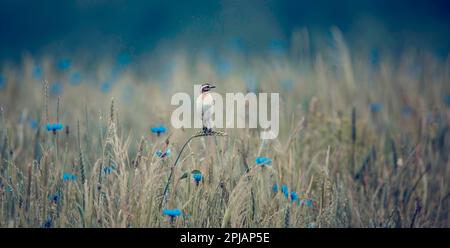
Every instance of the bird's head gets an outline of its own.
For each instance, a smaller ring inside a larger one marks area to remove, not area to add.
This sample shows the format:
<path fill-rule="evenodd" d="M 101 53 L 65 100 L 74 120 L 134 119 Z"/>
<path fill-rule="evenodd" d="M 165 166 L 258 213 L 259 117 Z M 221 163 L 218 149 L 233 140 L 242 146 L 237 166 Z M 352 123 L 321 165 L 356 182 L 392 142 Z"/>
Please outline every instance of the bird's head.
<path fill-rule="evenodd" d="M 201 93 L 209 92 L 212 89 L 217 87 L 209 83 L 205 83 L 203 84 L 202 84 L 200 89 L 201 91 Z"/>

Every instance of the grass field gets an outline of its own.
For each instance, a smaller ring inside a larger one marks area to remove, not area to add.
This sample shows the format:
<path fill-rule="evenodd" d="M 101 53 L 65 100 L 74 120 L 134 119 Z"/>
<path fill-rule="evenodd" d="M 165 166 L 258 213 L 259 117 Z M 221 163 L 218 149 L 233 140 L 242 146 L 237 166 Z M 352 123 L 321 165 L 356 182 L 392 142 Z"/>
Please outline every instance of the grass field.
<path fill-rule="evenodd" d="M 0 71 L 2 77 L 0 85 L 0 227 L 345 227 L 450 227 L 450 59 L 437 57 L 425 49 L 411 47 L 394 53 L 389 47 L 381 47 L 376 50 L 348 47 L 339 29 L 333 29 L 329 38 L 312 46 L 304 41 L 309 39 L 306 30 L 295 34 L 289 46 L 272 43 L 271 52 L 264 56 L 244 56 L 237 51 L 193 56 L 186 51 L 176 51 L 164 68 L 149 75 L 135 73 L 127 55 L 114 59 L 89 64 L 82 60 L 59 60 L 51 55 L 40 58 L 25 56 L 21 65 L 4 63 Z M 171 106 L 170 99 L 175 92 L 187 92 L 193 96 L 193 84 L 214 81 L 218 92 L 280 92 L 280 134 L 277 139 L 264 141 L 259 138 L 259 129 L 224 129 L 228 136 L 211 136 L 194 138 L 186 147 L 173 171 L 173 177 L 168 181 L 172 166 L 186 140 L 200 130 L 192 129 L 172 129 L 170 122 L 171 113 L 178 106 Z M 271 165 L 261 166 L 256 164 L 255 159 L 262 156 L 272 158 Z M 158 134 L 149 129 L 164 125 L 166 130 Z M 163 194 L 166 183 L 169 189 Z"/>

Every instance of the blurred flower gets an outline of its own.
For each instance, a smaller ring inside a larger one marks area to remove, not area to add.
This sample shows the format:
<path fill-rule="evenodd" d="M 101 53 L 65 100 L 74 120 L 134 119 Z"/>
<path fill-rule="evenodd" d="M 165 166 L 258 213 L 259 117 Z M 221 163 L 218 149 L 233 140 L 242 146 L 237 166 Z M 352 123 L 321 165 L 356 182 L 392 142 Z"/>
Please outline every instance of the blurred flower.
<path fill-rule="evenodd" d="M 380 111 L 382 108 L 382 104 L 380 103 L 371 103 L 370 105 L 369 103 L 369 108 L 372 113 L 376 113 L 380 112 Z"/>
<path fill-rule="evenodd" d="M 100 88 L 101 92 L 105 93 L 109 93 L 107 92 L 111 91 L 111 84 L 107 81 L 103 82 L 100 86 Z"/>
<path fill-rule="evenodd" d="M 288 186 L 284 184 L 283 183 L 281 190 L 281 191 L 284 195 L 286 199 L 289 197 L 289 193 Z"/>
<path fill-rule="evenodd" d="M 50 93 L 52 96 L 56 96 L 61 95 L 61 94 L 63 91 L 63 84 L 57 81 L 53 83 L 50 87 Z"/>
<path fill-rule="evenodd" d="M 168 149 L 164 152 L 160 151 L 162 150 L 157 150 L 155 153 L 157 157 L 163 158 L 165 157 L 169 157 L 171 153 L 171 151 L 172 150 Z"/>
<path fill-rule="evenodd" d="M 63 125 L 60 123 L 47 123 L 46 126 L 47 131 L 53 131 L 51 132 L 56 133 L 56 131 L 58 131 L 62 129 L 63 129 Z"/>
<path fill-rule="evenodd" d="M 449 108 L 450 106 L 450 93 L 449 93 L 445 96 L 444 97 L 444 102 Z"/>
<path fill-rule="evenodd" d="M 56 193 L 50 197 L 51 200 L 54 204 L 58 204 L 61 198 L 61 194 L 62 193 L 58 192 Z"/>
<path fill-rule="evenodd" d="M 160 126 L 153 127 L 149 130 L 153 133 L 158 135 L 156 136 L 159 136 L 167 131 L 167 128 L 163 125 L 158 125 Z"/>
<path fill-rule="evenodd" d="M 47 218 L 47 219 L 44 223 L 42 227 L 45 228 L 51 228 L 52 226 L 52 218 L 51 217 Z"/>
<path fill-rule="evenodd" d="M 292 191 L 290 195 L 292 203 L 293 202 L 294 202 L 298 200 L 298 196 L 296 192 Z"/>
<path fill-rule="evenodd" d="M 272 192 L 276 194 L 278 193 L 278 184 L 275 183 L 272 187 Z"/>
<path fill-rule="evenodd" d="M 255 161 L 257 165 L 261 166 L 270 165 L 271 165 L 272 161 L 273 160 L 267 157 L 257 157 Z"/>
<path fill-rule="evenodd" d="M 69 80 L 71 85 L 79 85 L 81 81 L 81 73 L 77 71 L 75 72 L 74 72 L 70 75 Z"/>
<path fill-rule="evenodd" d="M 76 180 L 77 176 L 71 173 L 66 172 L 64 173 L 63 174 L 63 182 L 74 181 Z"/>
<path fill-rule="evenodd" d="M 0 75 L 0 90 L 2 90 L 6 88 L 6 81 L 4 76 L 2 75 Z"/>
<path fill-rule="evenodd" d="M 198 186 L 201 181 L 203 177 L 201 172 L 198 170 L 194 170 L 190 173 L 192 173 L 192 177 L 197 186 Z"/>
<path fill-rule="evenodd" d="M 104 175 L 105 174 L 111 174 L 115 169 L 116 171 L 116 167 L 113 165 L 111 166 L 107 166 L 103 168 Z"/>
<path fill-rule="evenodd" d="M 37 67 L 36 65 L 33 69 L 32 76 L 35 80 L 38 80 L 42 79 L 43 75 L 43 71 L 41 67 L 37 65 Z"/>
<path fill-rule="evenodd" d="M 58 61 L 57 66 L 60 71 L 64 71 L 68 70 L 71 66 L 72 63 L 70 59 L 66 58 L 63 58 Z"/>

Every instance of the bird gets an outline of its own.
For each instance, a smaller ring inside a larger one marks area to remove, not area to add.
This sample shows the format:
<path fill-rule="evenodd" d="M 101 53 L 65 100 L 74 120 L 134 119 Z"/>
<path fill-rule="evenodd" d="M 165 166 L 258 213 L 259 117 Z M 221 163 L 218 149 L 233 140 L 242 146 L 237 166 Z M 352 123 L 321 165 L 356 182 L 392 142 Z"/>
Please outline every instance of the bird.
<path fill-rule="evenodd" d="M 210 93 L 211 89 L 213 89 L 217 87 L 209 83 L 205 83 L 201 85 L 200 90 L 200 94 L 197 99 L 196 102 L 197 113 L 201 113 L 202 127 L 204 133 L 211 133 L 213 124 L 212 115 L 214 112 L 214 100 L 211 94 Z"/>

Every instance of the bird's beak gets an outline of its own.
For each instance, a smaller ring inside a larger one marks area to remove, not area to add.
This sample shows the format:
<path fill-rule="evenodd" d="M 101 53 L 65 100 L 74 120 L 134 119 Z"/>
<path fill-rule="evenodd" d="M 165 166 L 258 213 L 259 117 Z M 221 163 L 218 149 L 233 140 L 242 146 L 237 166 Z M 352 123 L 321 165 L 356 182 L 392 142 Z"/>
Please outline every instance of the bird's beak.
<path fill-rule="evenodd" d="M 216 86 L 212 85 L 210 86 L 208 87 L 210 88 L 216 88 Z"/>

